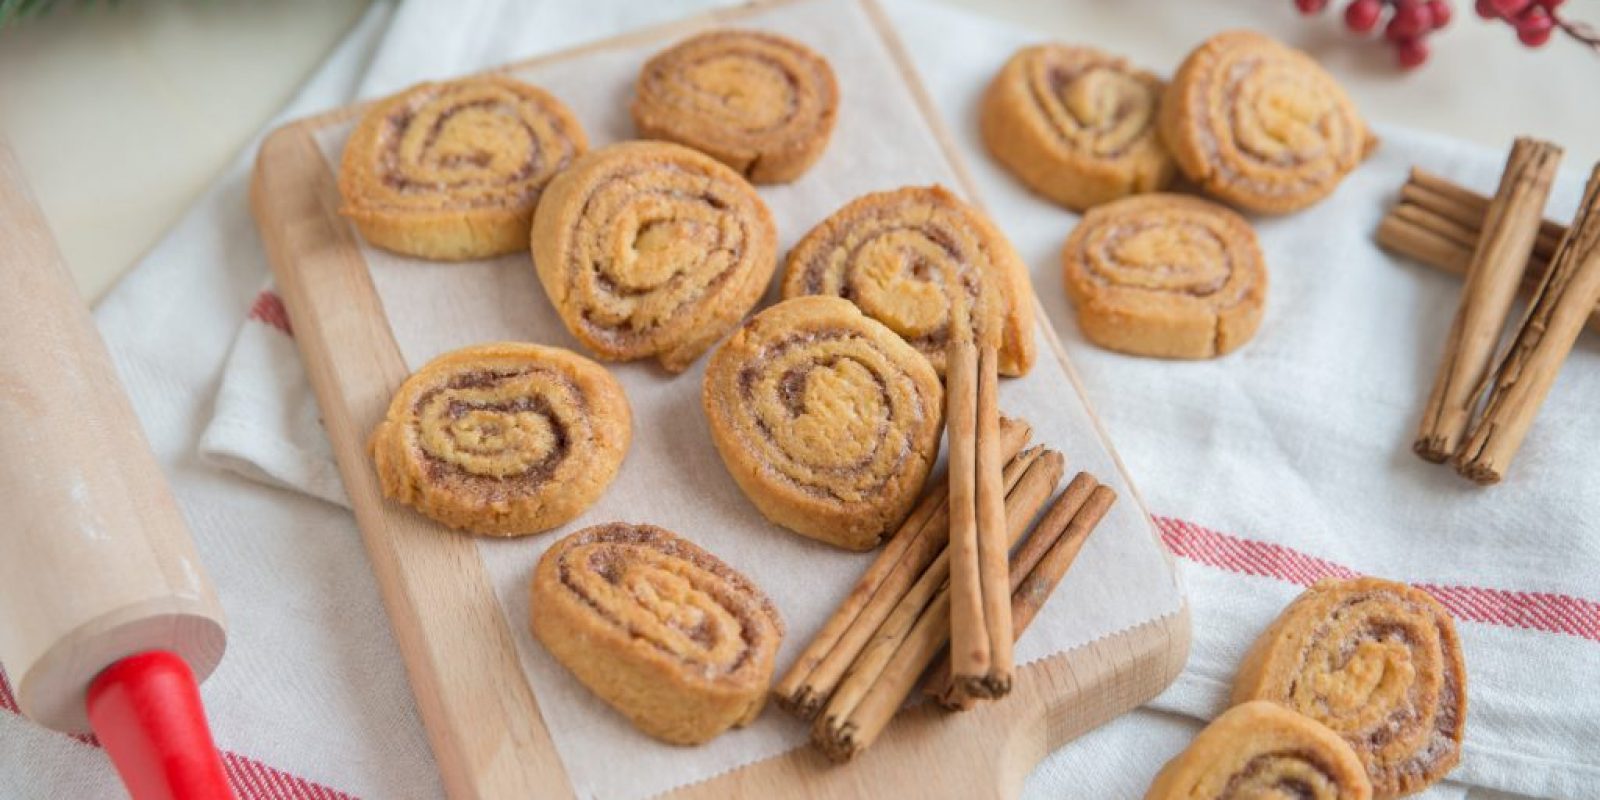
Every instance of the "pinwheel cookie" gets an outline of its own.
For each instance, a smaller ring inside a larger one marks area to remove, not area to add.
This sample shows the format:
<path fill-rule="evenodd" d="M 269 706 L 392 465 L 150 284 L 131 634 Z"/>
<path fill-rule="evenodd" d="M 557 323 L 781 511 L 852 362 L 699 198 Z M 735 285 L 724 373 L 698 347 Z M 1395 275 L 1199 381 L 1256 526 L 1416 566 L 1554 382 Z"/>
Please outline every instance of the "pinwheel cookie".
<path fill-rule="evenodd" d="M 1267 273 L 1254 231 L 1241 216 L 1212 202 L 1180 195 L 1154 194 L 1125 198 L 1090 210 L 1068 238 L 1062 253 L 1066 290 L 1076 309 L 1079 327 L 1087 338 L 1105 348 L 1136 355 L 1173 358 L 1206 358 L 1225 354 L 1252 337 L 1261 320 L 1267 289 Z"/>
<path fill-rule="evenodd" d="M 783 183 L 799 177 L 818 159 L 829 141 L 838 112 L 839 92 L 833 72 L 824 58 L 798 42 L 770 33 L 740 30 L 722 30 L 705 33 L 680 43 L 650 59 L 640 72 L 631 109 L 636 126 L 643 137 L 677 142 L 709 154 L 757 183 Z"/>
<path fill-rule="evenodd" d="M 383 493 L 450 527 L 483 535 L 512 536 L 542 532 L 570 521 L 593 503 L 615 477 L 631 438 L 631 414 L 620 384 L 600 365 L 566 350 L 521 343 L 499 343 L 471 347 L 441 355 L 404 381 L 369 443 Z"/>
<path fill-rule="evenodd" d="M 1044 197 L 1078 212 L 1127 195 L 1160 190 L 1170 183 L 1176 168 L 1160 141 L 1155 124 L 1164 83 L 1151 73 L 1134 68 L 1124 60 L 1090 48 L 1045 43 L 1017 52 L 993 79 L 984 95 L 980 119 L 981 134 L 989 152 L 1022 182 Z"/>
<path fill-rule="evenodd" d="M 344 148 L 338 182 L 343 201 L 341 211 L 371 244 L 397 252 L 429 259 L 462 260 L 488 257 L 526 249 L 532 214 L 549 179 L 586 149 L 586 138 L 576 119 L 560 101 L 541 89 L 504 76 L 483 76 L 445 83 L 425 83 L 374 104 L 358 124 Z"/>
<path fill-rule="evenodd" d="M 867 194 L 849 203 L 809 231 L 788 255 L 782 290 L 785 299 L 815 294 L 843 297 L 908 341 L 942 373 L 950 339 L 973 337 L 999 347 L 999 373 L 1015 377 L 1027 373 L 1035 361 L 1033 294 L 1025 266 L 1003 234 L 983 215 L 938 185 Z"/>
<path fill-rule="evenodd" d="M 776 229 L 769 209 L 748 182 L 728 167 L 699 152 L 666 142 L 625 142 L 587 153 L 551 183 L 536 213 L 532 233 L 532 253 L 538 277 L 567 329 L 603 360 L 629 360 L 654 357 L 669 371 L 680 372 L 727 332 L 753 307 L 770 281 L 776 262 Z"/>
<path fill-rule="evenodd" d="M 1379 799 L 1416 793 L 1438 781 L 1459 762 L 1467 709 L 1466 675 L 1458 638 L 1451 617 L 1435 599 L 1417 588 L 1376 578 L 1320 581 L 1294 601 L 1259 638 L 1246 657 L 1235 682 L 1233 701 L 1269 700 L 1319 721 L 1344 738 L 1359 756 Z"/>
<path fill-rule="evenodd" d="M 805 297 L 784 301 L 751 318 L 713 354 L 704 379 L 702 399 L 714 443 L 736 483 L 767 518 L 797 533 L 848 549 L 861 550 L 873 547 L 909 513 L 937 457 L 943 414 L 943 393 L 939 378 L 927 359 L 887 328 L 869 318 L 844 299 L 828 297 Z"/>
<path fill-rule="evenodd" d="M 673 744 L 697 744 L 755 720 L 764 704 L 784 626 L 773 604 L 746 578 L 697 545 L 656 526 L 612 523 L 579 530 L 554 544 L 539 561 L 532 581 L 530 618 L 533 634 L 579 681 L 649 735 Z"/>
<path fill-rule="evenodd" d="M 1268 702 L 1248 702 L 1224 712 L 1196 736 L 1189 746 L 1160 769 L 1144 800 L 1221 800 L 1267 798 L 1302 798 L 1306 800 L 1368 800 L 1374 793 L 1356 753 L 1336 734 L 1318 722 Z"/>
<path fill-rule="evenodd" d="M 1265 213 L 1287 213 L 1307 207 L 1328 196 L 1376 143 L 1343 88 L 1309 56 L 1252 31 L 1231 31 L 1209 38 L 1186 58 L 1164 94 L 1160 110 L 1160 130 L 1165 143 L 1185 175 L 1215 197 L 1245 209 Z"/>

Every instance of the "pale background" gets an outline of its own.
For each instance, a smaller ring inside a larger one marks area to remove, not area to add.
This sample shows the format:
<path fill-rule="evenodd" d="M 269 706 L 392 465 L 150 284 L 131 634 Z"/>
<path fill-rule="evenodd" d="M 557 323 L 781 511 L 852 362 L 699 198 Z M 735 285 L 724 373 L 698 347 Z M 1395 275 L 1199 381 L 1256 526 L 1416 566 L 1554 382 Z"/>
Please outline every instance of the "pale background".
<path fill-rule="evenodd" d="M 85 295 L 95 299 L 175 221 L 251 135 L 278 109 L 358 16 L 369 0 L 127 0 L 114 8 L 77 9 L 67 0 L 62 12 L 0 33 L 0 135 L 12 143 Z M 1455 21 L 1430 41 L 1434 57 L 1419 70 L 1405 74 L 1394 68 L 1389 47 L 1345 34 L 1337 8 L 1314 18 L 1300 17 L 1290 0 L 941 0 L 975 8 L 1070 41 L 1101 44 L 1156 69 L 1168 70 L 1195 41 L 1195 29 L 1212 29 L 1219 20 L 1250 25 L 1315 52 L 1345 83 L 1366 115 L 1375 120 L 1435 130 L 1501 148 L 1524 132 L 1566 145 L 1568 166 L 1583 169 L 1600 158 L 1600 104 L 1593 102 L 1593 82 L 1600 77 L 1600 56 L 1560 37 L 1538 51 L 1521 47 L 1509 26 L 1478 21 L 1468 0 L 1453 0 Z M 1574 0 L 1565 6 L 1572 15 L 1600 23 L 1600 1 Z"/>

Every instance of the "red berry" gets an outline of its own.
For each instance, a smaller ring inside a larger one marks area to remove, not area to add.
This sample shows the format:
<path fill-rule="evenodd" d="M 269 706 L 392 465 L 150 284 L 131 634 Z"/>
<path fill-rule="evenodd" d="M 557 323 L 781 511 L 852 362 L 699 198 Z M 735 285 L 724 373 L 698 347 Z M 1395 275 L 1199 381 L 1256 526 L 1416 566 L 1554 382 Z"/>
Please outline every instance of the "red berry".
<path fill-rule="evenodd" d="M 1475 10 L 1478 16 L 1484 19 L 1498 19 L 1500 15 L 1494 4 L 1494 0 L 1476 0 L 1475 5 Z"/>
<path fill-rule="evenodd" d="M 1519 40 L 1529 47 L 1538 47 L 1546 43 L 1550 39 L 1554 26 L 1554 20 L 1542 7 L 1532 6 L 1516 17 L 1512 22 L 1516 26 Z"/>
<path fill-rule="evenodd" d="M 1426 7 L 1432 19 L 1432 28 L 1439 29 L 1446 27 L 1452 19 L 1452 7 L 1444 0 L 1430 0 Z"/>
<path fill-rule="evenodd" d="M 1429 53 L 1426 43 L 1419 38 L 1411 38 L 1398 41 L 1396 50 L 1398 62 L 1403 68 L 1410 69 L 1418 67 L 1427 60 Z"/>
<path fill-rule="evenodd" d="M 1539 0 L 1539 3 L 1547 10 L 1553 11 L 1562 4 L 1565 0 Z"/>
<path fill-rule="evenodd" d="M 1526 46 L 1532 48 L 1539 47 L 1547 43 L 1551 37 L 1552 31 L 1549 29 L 1534 30 L 1530 29 L 1519 29 L 1517 34 L 1520 41 Z"/>
<path fill-rule="evenodd" d="M 1491 0 L 1491 4 L 1501 17 L 1511 17 L 1520 13 L 1532 4 L 1531 0 Z"/>
<path fill-rule="evenodd" d="M 1539 6 L 1530 6 L 1512 20 L 1512 24 L 1519 29 L 1546 30 L 1554 26 L 1554 20 L 1546 10 Z"/>
<path fill-rule="evenodd" d="M 1365 34 L 1374 30 L 1381 15 L 1382 7 L 1380 0 L 1355 0 L 1346 7 L 1344 18 L 1346 25 L 1353 32 Z"/>
<path fill-rule="evenodd" d="M 1385 36 L 1392 41 L 1398 42 L 1422 35 L 1431 27 L 1431 20 L 1424 6 L 1414 5 L 1404 5 L 1396 8 L 1385 31 Z"/>
<path fill-rule="evenodd" d="M 1301 13 L 1308 15 L 1315 14 L 1322 11 L 1327 6 L 1327 0 L 1295 0 L 1295 4 Z"/>

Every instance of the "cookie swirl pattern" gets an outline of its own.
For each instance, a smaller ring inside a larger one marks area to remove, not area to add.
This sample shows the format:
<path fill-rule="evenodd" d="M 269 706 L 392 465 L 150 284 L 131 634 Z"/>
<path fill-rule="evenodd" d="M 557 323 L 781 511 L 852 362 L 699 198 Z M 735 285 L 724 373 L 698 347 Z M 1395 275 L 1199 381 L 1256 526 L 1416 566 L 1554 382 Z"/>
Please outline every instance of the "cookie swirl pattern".
<path fill-rule="evenodd" d="M 563 349 L 516 343 L 475 346 L 440 356 L 409 377 L 393 398 L 385 419 L 371 436 L 370 447 L 384 493 L 451 527 L 482 535 L 511 536 L 537 533 L 566 523 L 591 505 L 615 477 L 631 438 L 631 414 L 621 387 L 602 366 Z"/>
<path fill-rule="evenodd" d="M 863 315 L 852 304 L 839 298 L 807 297 L 785 301 L 752 318 L 714 354 L 706 373 L 702 398 L 714 442 L 732 477 L 767 518 L 798 533 L 849 549 L 860 550 L 874 546 L 910 512 L 937 456 L 943 412 L 942 387 L 929 361 L 888 329 Z"/>
<path fill-rule="evenodd" d="M 586 136 L 569 109 L 543 89 L 503 76 L 483 76 L 445 83 L 424 83 L 372 106 L 345 144 L 338 183 L 344 202 L 341 211 L 371 244 L 397 252 L 431 259 L 456 260 L 483 258 L 526 249 L 532 214 L 548 181 L 587 148 Z"/>
<path fill-rule="evenodd" d="M 553 181 L 534 218 L 532 249 L 536 271 L 546 293 L 571 334 L 603 360 L 629 360 L 654 357 L 669 371 L 682 371 L 748 313 L 764 291 L 776 266 L 776 230 L 770 211 L 749 183 L 729 168 L 696 151 L 665 142 L 625 142 L 590 152 Z"/>

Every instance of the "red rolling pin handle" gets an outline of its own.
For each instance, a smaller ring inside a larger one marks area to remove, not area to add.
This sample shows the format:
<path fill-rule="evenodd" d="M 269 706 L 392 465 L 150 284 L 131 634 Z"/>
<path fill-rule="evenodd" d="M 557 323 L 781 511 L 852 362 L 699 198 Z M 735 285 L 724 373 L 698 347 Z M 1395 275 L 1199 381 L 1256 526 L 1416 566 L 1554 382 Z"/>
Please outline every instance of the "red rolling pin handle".
<path fill-rule="evenodd" d="M 93 730 L 110 756 L 133 800 L 231 800 L 233 795 L 209 730 L 195 679 L 185 660 L 170 652 L 157 650 L 130 656 L 113 664 L 97 676 L 87 692 L 87 712 Z"/>

